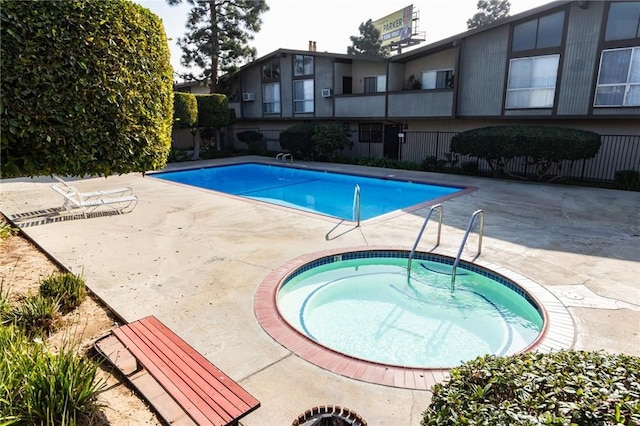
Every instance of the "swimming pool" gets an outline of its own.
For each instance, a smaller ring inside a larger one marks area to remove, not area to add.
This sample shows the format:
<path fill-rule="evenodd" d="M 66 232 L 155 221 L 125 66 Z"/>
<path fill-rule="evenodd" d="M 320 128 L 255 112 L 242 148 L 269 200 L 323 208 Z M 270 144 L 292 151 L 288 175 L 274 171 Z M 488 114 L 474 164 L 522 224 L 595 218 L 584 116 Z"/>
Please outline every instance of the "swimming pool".
<path fill-rule="evenodd" d="M 398 180 L 391 178 L 385 179 L 284 166 L 254 163 L 241 163 L 232 165 L 156 173 L 148 175 L 161 179 L 212 190 L 255 200 L 315 213 L 349 221 L 354 220 L 354 195 L 358 186 L 360 194 L 360 219 L 365 220 L 398 210 L 415 208 L 431 203 L 439 202 L 446 198 L 462 194 L 467 188 Z"/>

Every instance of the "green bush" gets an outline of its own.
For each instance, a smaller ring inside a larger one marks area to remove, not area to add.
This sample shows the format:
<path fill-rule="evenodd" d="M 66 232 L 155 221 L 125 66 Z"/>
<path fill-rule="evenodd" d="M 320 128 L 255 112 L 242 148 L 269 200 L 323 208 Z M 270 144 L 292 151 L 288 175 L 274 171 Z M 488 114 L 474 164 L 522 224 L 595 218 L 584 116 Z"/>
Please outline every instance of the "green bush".
<path fill-rule="evenodd" d="M 240 141 L 246 144 L 250 153 L 262 153 L 266 152 L 266 145 L 263 140 L 263 134 L 253 130 L 250 130 L 237 133 L 236 136 Z"/>
<path fill-rule="evenodd" d="M 92 175 L 107 175 L 159 169 L 165 165 L 171 141 L 173 94 L 169 48 L 162 21 L 147 9 L 128 0 L 31 1 L 27 2 L 0 0 L 1 73 L 0 109 L 1 115 L 0 158 L 3 177 L 57 174 L 77 176 Z"/>
<path fill-rule="evenodd" d="M 102 405 L 98 400 L 99 393 L 106 387 L 105 381 L 97 378 L 97 365 L 90 360 L 75 353 L 67 348 L 63 348 L 58 354 L 51 353 L 44 345 L 31 341 L 15 327 L 1 326 L 0 331 L 0 396 L 0 422 L 4 425 L 63 425 L 92 424 L 92 420 Z"/>
<path fill-rule="evenodd" d="M 61 318 L 59 307 L 57 300 L 51 298 L 45 297 L 40 294 L 32 294 L 30 293 L 16 305 L 11 308 L 6 323 L 11 323 L 20 328 L 28 337 L 44 337 L 49 335 L 55 331 L 60 326 Z"/>
<path fill-rule="evenodd" d="M 331 123 L 314 126 L 312 138 L 314 159 L 322 161 L 332 161 L 346 148 L 351 148 L 354 143 L 350 140 L 351 132 L 343 127 L 341 123 Z"/>
<path fill-rule="evenodd" d="M 82 303 L 85 299 L 87 295 L 86 283 L 84 278 L 68 272 L 51 275 L 40 282 L 39 289 L 39 293 L 44 297 L 52 299 L 56 301 L 62 314 L 70 312 Z"/>
<path fill-rule="evenodd" d="M 490 356 L 480 357 L 451 370 L 451 378 L 448 383 L 434 385 L 432 402 L 423 414 L 422 425 L 543 425 L 589 425 L 640 424 L 640 358 L 621 354 L 607 354 L 603 352 L 569 351 L 560 351 L 547 354 L 529 353 L 506 357 Z"/>
<path fill-rule="evenodd" d="M 528 161 L 534 166 L 536 178 L 541 179 L 555 167 L 559 171 L 560 163 L 564 161 L 572 161 L 592 158 L 598 153 L 601 143 L 599 134 L 588 131 L 576 129 L 541 126 L 492 126 L 470 130 L 459 133 L 452 138 L 450 149 L 452 153 L 463 155 L 470 155 L 486 161 L 494 174 L 501 175 L 507 173 L 506 167 L 513 158 L 520 158 Z"/>
<path fill-rule="evenodd" d="M 614 179 L 617 187 L 620 189 L 636 191 L 640 191 L 640 172 L 635 170 L 619 170 L 615 172 Z"/>
<path fill-rule="evenodd" d="M 279 136 L 279 141 L 281 148 L 290 152 L 295 157 L 307 160 L 313 160 L 313 133 L 316 125 L 312 123 L 300 123 L 290 127 L 281 132 Z"/>
<path fill-rule="evenodd" d="M 199 128 L 212 128 L 225 126 L 229 124 L 230 116 L 228 101 L 227 96 L 220 94 L 211 94 L 207 95 L 197 95 L 195 96 L 197 103 L 198 117 L 197 124 Z"/>
<path fill-rule="evenodd" d="M 190 93 L 176 92 L 174 96 L 173 127 L 176 128 L 190 129 L 195 128 L 198 120 L 198 106 L 196 96 Z"/>

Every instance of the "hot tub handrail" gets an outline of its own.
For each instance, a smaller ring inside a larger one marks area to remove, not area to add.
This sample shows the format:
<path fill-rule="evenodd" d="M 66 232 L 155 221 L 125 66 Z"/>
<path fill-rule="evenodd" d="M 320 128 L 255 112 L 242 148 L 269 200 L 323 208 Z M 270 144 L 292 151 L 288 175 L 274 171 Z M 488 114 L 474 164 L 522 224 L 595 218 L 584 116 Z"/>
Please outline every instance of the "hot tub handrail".
<path fill-rule="evenodd" d="M 352 210 L 352 218 L 356 218 L 357 222 L 357 226 L 358 228 L 360 226 L 361 214 L 360 188 L 358 184 L 355 184 L 354 190 L 354 194 Z"/>
<path fill-rule="evenodd" d="M 439 219 L 437 235 L 436 248 L 440 243 L 441 231 L 443 216 L 443 207 L 441 204 L 437 204 L 433 206 L 432 205 L 425 219 L 416 239 L 412 249 L 409 255 L 407 267 L 409 275 L 410 273 L 412 260 L 420 240 L 427 225 L 430 219 L 432 213 L 435 209 L 439 209 L 440 212 Z"/>
<path fill-rule="evenodd" d="M 471 217 L 464 235 L 463 240 L 460 247 L 456 258 L 452 267 L 451 280 L 451 292 L 453 293 L 455 290 L 455 286 L 456 270 L 458 265 L 465 245 L 469 234 L 476 217 L 480 216 L 480 224 L 478 244 L 478 249 L 476 257 L 481 254 L 482 241 L 484 225 L 484 214 L 483 210 L 479 209 L 474 212 Z"/>

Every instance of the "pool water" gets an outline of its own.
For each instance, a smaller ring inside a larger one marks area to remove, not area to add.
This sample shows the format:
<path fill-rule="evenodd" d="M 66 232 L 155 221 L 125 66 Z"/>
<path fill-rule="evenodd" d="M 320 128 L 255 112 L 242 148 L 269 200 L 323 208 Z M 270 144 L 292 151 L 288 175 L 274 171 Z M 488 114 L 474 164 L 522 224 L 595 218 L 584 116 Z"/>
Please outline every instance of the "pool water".
<path fill-rule="evenodd" d="M 156 173 L 149 175 L 157 178 L 221 192 L 265 202 L 294 208 L 346 220 L 354 220 L 354 199 L 355 185 L 359 185 L 361 202 L 360 219 L 365 220 L 397 210 L 437 200 L 457 193 L 461 193 L 465 188 L 368 177 L 253 163 L 244 163 L 235 165 Z"/>
<path fill-rule="evenodd" d="M 455 293 L 451 292 L 451 265 L 429 260 L 414 260 L 410 276 L 407 270 L 407 259 L 390 257 L 342 260 L 314 267 L 297 274 L 284 283 L 278 291 L 277 301 L 279 312 L 290 325 L 317 342 L 336 351 L 361 359 L 386 364 L 415 367 L 451 367 L 485 354 L 508 355 L 522 351 L 536 340 L 542 329 L 543 321 L 540 312 L 522 294 L 484 274 L 461 268 L 457 268 Z"/>

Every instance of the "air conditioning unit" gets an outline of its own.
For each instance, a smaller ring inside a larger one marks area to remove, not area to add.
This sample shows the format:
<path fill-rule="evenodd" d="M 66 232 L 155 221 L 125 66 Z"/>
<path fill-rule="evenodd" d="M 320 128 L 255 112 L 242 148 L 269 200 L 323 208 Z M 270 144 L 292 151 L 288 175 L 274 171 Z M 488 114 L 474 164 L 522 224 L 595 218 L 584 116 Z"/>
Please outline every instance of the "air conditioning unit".
<path fill-rule="evenodd" d="M 254 101 L 254 93 L 248 92 L 247 93 L 243 93 L 242 96 L 243 101 L 247 102 L 252 101 Z"/>
<path fill-rule="evenodd" d="M 324 88 L 326 89 L 322 89 L 322 97 L 327 98 L 332 96 L 332 89 L 328 88 Z"/>

